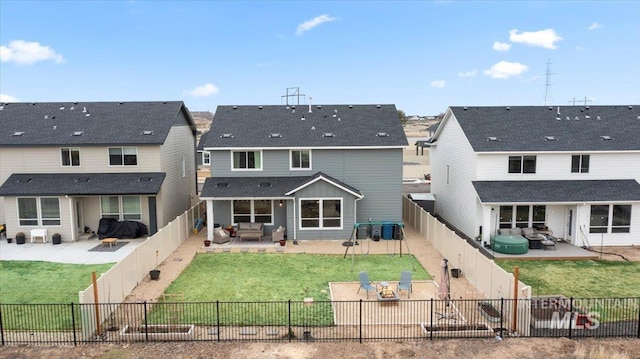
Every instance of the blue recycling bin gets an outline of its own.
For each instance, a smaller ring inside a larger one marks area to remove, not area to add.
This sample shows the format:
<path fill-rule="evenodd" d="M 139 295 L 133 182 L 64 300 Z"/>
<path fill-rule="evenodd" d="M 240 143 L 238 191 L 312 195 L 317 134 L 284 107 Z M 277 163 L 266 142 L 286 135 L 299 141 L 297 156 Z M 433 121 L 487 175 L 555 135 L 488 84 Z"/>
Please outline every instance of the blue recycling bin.
<path fill-rule="evenodd" d="M 393 239 L 394 226 L 394 222 L 383 222 L 382 225 L 382 238 L 386 240 L 389 240 Z"/>

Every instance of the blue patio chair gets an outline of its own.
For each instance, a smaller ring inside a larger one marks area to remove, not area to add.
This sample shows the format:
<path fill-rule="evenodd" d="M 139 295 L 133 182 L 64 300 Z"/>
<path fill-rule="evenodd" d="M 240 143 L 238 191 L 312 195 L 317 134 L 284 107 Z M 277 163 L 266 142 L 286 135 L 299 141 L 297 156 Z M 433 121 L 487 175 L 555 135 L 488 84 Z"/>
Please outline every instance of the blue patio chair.
<path fill-rule="evenodd" d="M 401 278 L 397 286 L 398 295 L 400 292 L 400 290 L 406 290 L 408 293 L 408 298 L 410 298 L 410 294 L 412 291 L 412 272 L 410 271 L 402 271 L 401 274 Z"/>
<path fill-rule="evenodd" d="M 368 298 L 368 292 L 371 291 L 377 291 L 377 285 L 374 284 L 372 285 L 369 279 L 368 273 L 363 271 L 359 273 L 360 286 L 357 293 L 359 293 L 360 289 L 364 289 L 365 290 L 367 295 L 367 300 Z"/>

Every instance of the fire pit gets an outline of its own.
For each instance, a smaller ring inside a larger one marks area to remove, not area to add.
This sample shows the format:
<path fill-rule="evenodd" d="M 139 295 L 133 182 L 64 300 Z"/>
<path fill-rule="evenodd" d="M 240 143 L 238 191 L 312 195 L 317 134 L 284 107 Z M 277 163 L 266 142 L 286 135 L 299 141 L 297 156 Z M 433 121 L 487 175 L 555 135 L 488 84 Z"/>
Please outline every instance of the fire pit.
<path fill-rule="evenodd" d="M 377 297 L 378 301 L 388 302 L 399 301 L 400 297 L 391 289 L 390 289 L 388 284 L 386 283 L 381 283 L 382 289 L 380 292 L 376 292 Z"/>

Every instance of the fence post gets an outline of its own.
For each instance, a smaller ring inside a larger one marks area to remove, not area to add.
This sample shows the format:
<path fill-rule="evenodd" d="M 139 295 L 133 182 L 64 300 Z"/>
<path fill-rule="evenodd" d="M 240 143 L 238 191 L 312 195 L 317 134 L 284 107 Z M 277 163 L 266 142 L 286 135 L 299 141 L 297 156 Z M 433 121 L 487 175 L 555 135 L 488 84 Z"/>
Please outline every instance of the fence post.
<path fill-rule="evenodd" d="M 433 340 L 433 323 L 434 305 L 434 299 L 432 298 L 430 298 L 430 315 L 429 326 L 430 336 L 430 340 Z"/>
<path fill-rule="evenodd" d="M 505 298 L 501 297 L 500 302 L 500 324 L 501 322 L 500 329 L 500 337 L 503 338 L 504 322 L 504 299 Z"/>
<path fill-rule="evenodd" d="M 73 340 L 74 346 L 77 346 L 77 337 L 76 330 L 75 315 L 74 304 L 72 301 L 70 306 L 71 308 L 72 330 L 73 332 Z"/>
<path fill-rule="evenodd" d="M 638 299 L 638 325 L 637 338 L 639 338 L 640 340 L 640 297 L 636 299 Z M 1 319 L 1 316 L 0 318 Z M 1 320 L 0 321 L 1 323 Z"/>
<path fill-rule="evenodd" d="M 288 337 L 290 343 L 292 341 L 292 337 L 291 318 L 291 301 L 289 298 L 288 303 Z"/>
<path fill-rule="evenodd" d="M 364 300 L 360 299 L 359 304 L 359 343 L 362 343 L 362 305 L 363 301 Z"/>
<path fill-rule="evenodd" d="M 569 339 L 572 339 L 572 331 L 573 327 L 572 325 L 574 313 L 573 312 L 573 297 L 570 297 L 570 302 L 569 309 L 570 313 L 569 330 Z"/>
<path fill-rule="evenodd" d="M 217 333 L 217 337 L 218 343 L 220 340 L 220 317 L 219 304 L 219 300 L 216 300 L 216 319 Z"/>
<path fill-rule="evenodd" d="M 2 313 L 2 306 L 0 303 L 0 337 L 1 345 L 3 346 L 5 345 L 4 334 L 3 326 Z"/>
<path fill-rule="evenodd" d="M 143 303 L 144 313 L 144 317 L 145 335 L 145 341 L 148 341 L 148 333 L 149 335 L 148 327 L 147 308 L 147 303 L 146 299 Z"/>

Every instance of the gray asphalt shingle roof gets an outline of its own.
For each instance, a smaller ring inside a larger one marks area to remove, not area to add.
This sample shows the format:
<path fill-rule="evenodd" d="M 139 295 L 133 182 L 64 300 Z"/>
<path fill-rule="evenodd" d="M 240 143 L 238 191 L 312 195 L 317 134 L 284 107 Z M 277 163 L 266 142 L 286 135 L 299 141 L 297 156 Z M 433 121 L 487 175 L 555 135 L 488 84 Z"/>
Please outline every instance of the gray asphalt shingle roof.
<path fill-rule="evenodd" d="M 63 174 L 12 174 L 0 188 L 0 196 L 49 196 L 72 195 L 151 195 L 159 192 L 165 177 L 165 173 L 152 172 L 154 173 L 143 172 L 145 173 L 85 173 Z"/>
<path fill-rule="evenodd" d="M 604 201 L 608 202 L 625 201 L 640 201 L 640 184 L 635 180 L 559 180 L 537 181 L 473 181 L 473 185 L 482 203 L 539 203 L 562 202 L 595 202 Z"/>
<path fill-rule="evenodd" d="M 183 111 L 189 125 L 195 134 L 195 122 L 181 100 L 168 102 L 66 102 L 44 103 L 0 103 L 0 146 L 94 145 L 99 146 L 116 144 L 125 145 L 163 144 L 179 113 Z"/>
<path fill-rule="evenodd" d="M 355 146 L 380 147 L 402 147 L 408 145 L 395 105 L 312 105 L 310 114 L 308 105 L 291 106 L 279 105 L 267 106 L 217 106 L 209 136 L 203 146 L 207 148 L 226 148 L 249 147 L 257 148 L 318 147 L 351 147 Z"/>
<path fill-rule="evenodd" d="M 359 190 L 321 172 L 318 172 L 311 176 L 251 177 L 211 177 L 206 179 L 200 195 L 200 199 L 211 198 L 281 198 L 288 197 L 286 193 L 297 188 L 302 187 L 321 176 L 355 193 L 361 194 Z"/>
<path fill-rule="evenodd" d="M 538 106 L 484 107 L 450 107 L 475 152 L 492 152 L 511 151 L 516 152 L 539 151 L 609 151 L 640 150 L 640 105 L 628 106 Z M 610 136 L 611 140 L 603 140 L 600 136 Z M 489 141 L 488 137 L 496 137 L 497 141 Z"/>

